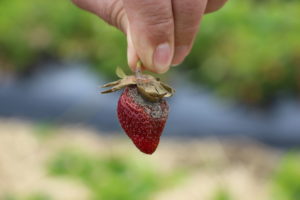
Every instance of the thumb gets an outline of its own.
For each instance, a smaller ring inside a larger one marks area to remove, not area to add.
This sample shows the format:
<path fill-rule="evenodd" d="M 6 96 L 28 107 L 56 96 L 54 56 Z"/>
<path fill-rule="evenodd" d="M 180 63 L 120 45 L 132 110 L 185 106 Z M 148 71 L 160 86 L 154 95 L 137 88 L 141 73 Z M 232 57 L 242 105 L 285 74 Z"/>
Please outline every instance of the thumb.
<path fill-rule="evenodd" d="M 128 20 L 128 28 L 127 32 L 128 44 L 128 57 L 131 68 L 134 68 L 138 57 L 143 62 L 144 68 L 157 73 L 163 73 L 168 70 L 173 58 L 174 50 L 174 25 L 171 0 L 153 0 L 149 1 L 133 0 L 123 0 L 125 10 Z"/>

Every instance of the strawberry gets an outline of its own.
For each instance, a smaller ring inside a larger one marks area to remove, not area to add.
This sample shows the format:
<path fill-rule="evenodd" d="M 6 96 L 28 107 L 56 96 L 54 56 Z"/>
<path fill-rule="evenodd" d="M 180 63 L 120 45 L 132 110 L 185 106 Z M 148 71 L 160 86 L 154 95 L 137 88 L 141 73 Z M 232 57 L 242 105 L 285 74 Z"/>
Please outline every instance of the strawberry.
<path fill-rule="evenodd" d="M 128 76 L 121 70 L 118 67 L 116 73 L 121 79 L 117 81 L 106 84 L 102 87 L 113 87 L 101 93 L 109 93 L 125 88 L 125 89 L 119 99 L 117 111 L 120 124 L 128 136 L 140 151 L 147 154 L 152 154 L 156 149 L 159 143 L 161 135 L 168 117 L 169 108 L 165 98 L 173 95 L 175 91 L 169 86 L 150 75 L 144 75 L 138 70 L 137 70 L 136 75 Z M 140 65 L 136 68 L 140 69 Z"/>
<path fill-rule="evenodd" d="M 152 102 L 145 99 L 140 95 L 136 86 L 128 86 L 122 94 L 119 100 L 117 110 L 119 121 L 122 127 L 133 142 L 139 150 L 147 154 L 152 154 L 156 149 L 159 143 L 160 137 L 164 128 L 168 115 L 169 108 L 166 100 L 162 99 L 157 102 Z"/>

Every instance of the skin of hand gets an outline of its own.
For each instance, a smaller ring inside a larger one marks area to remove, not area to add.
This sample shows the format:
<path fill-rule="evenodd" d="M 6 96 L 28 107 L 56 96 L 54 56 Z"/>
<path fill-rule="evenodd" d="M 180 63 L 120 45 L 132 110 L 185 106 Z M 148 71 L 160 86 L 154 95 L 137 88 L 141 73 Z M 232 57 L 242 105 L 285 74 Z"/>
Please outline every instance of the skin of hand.
<path fill-rule="evenodd" d="M 136 64 L 138 60 L 142 61 L 144 69 L 157 73 L 163 73 L 167 71 L 171 65 L 179 65 L 189 53 L 193 45 L 195 37 L 197 33 L 202 16 L 207 13 L 213 12 L 223 7 L 227 0 L 72 0 L 77 6 L 93 13 L 97 15 L 108 23 L 120 29 L 127 37 L 128 48 L 127 51 L 128 63 L 131 69 L 135 70 Z"/>

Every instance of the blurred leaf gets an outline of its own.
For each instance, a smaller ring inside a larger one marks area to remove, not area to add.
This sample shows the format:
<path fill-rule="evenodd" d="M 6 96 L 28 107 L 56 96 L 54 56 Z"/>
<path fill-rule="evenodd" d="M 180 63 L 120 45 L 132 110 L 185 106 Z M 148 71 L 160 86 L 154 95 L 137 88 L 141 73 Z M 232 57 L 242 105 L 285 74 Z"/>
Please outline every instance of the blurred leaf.
<path fill-rule="evenodd" d="M 49 198 L 51 197 L 47 195 L 42 193 L 35 193 L 37 194 L 33 194 L 26 198 L 26 200 L 52 200 L 52 198 Z"/>
<path fill-rule="evenodd" d="M 121 77 L 121 79 L 126 77 L 126 75 L 124 71 L 119 67 L 117 67 L 116 70 L 116 74 L 120 79 Z"/>
<path fill-rule="evenodd" d="M 38 193 L 34 193 L 28 196 L 24 196 L 12 194 L 8 194 L 2 197 L 2 195 L 0 198 L 4 200 L 52 200 L 52 198 L 48 195 L 41 192 L 36 192 Z"/>
<path fill-rule="evenodd" d="M 214 195 L 215 196 L 211 199 L 214 200 L 233 200 L 233 198 L 231 196 L 230 192 L 224 188 L 219 188 Z"/>
<path fill-rule="evenodd" d="M 46 138 L 55 134 L 56 132 L 56 126 L 54 124 L 43 122 L 45 123 L 40 123 L 36 124 L 34 131 L 34 132 L 38 137 L 42 138 Z"/>
<path fill-rule="evenodd" d="M 143 199 L 145 200 L 150 199 L 151 195 L 166 186 L 170 180 L 175 181 L 178 176 L 173 176 L 173 171 L 168 174 L 162 174 L 155 171 L 149 164 L 141 162 L 137 160 L 135 161 L 128 157 L 127 158 L 111 156 L 113 157 L 95 158 L 81 152 L 68 150 L 60 153 L 50 162 L 49 166 L 50 174 L 58 176 L 64 176 L 77 179 L 83 182 L 91 191 L 93 195 L 92 199 L 119 200 L 119 199 L 126 200 L 138 200 Z"/>
<path fill-rule="evenodd" d="M 300 154 L 298 153 L 292 152 L 285 156 L 282 160 L 280 165 L 275 173 L 273 180 L 273 190 L 274 198 L 272 199 L 279 200 L 293 200 L 300 199 Z"/>

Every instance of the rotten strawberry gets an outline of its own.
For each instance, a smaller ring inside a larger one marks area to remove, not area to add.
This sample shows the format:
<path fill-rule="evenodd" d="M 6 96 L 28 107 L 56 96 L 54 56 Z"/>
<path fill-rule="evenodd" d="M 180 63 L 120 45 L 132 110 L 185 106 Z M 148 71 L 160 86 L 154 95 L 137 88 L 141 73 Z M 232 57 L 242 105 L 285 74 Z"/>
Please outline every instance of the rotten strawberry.
<path fill-rule="evenodd" d="M 170 87 L 152 76 L 143 74 L 138 70 L 135 75 L 130 76 L 126 76 L 125 73 L 118 68 L 117 71 L 117 75 L 122 79 L 105 85 L 102 87 L 112 87 L 112 88 L 101 93 L 109 93 L 125 88 L 118 102 L 118 106 L 117 110 L 119 121 L 123 129 L 139 150 L 147 154 L 152 154 L 156 149 L 159 143 L 161 135 L 168 117 L 169 107 L 164 97 L 169 97 L 173 95 L 175 91 Z"/>

